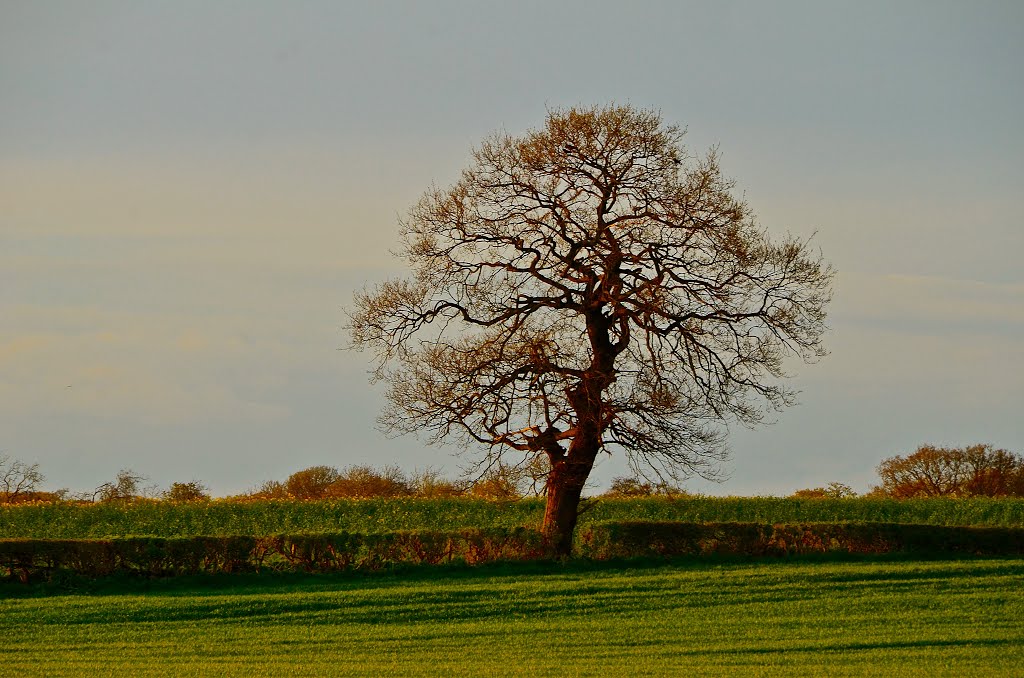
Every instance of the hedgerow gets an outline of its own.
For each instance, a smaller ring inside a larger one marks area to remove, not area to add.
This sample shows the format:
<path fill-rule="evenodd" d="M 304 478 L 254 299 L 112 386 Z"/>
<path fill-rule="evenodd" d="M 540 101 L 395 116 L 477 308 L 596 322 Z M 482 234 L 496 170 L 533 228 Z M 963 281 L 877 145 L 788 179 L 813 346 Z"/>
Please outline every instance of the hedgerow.
<path fill-rule="evenodd" d="M 461 498 L 344 499 L 309 501 L 287 500 L 180 502 L 148 500 L 90 504 L 63 502 L 0 506 L 0 538 L 107 538 L 127 536 L 156 536 L 168 538 L 211 535 L 251 535 L 353 532 L 362 534 L 433 530 L 449 532 L 477 528 L 540 527 L 544 510 L 543 499 L 500 502 Z M 602 499 L 586 505 L 580 517 L 579 529 L 610 522 L 783 523 L 859 522 L 1024 527 L 1024 498 L 936 498 L 899 500 L 875 498 L 807 499 L 764 497 L 651 497 L 623 499 Z"/>
<path fill-rule="evenodd" d="M 884 523 L 814 523 L 792 524 L 646 522 L 599 523 L 578 534 L 577 554 L 596 559 L 696 555 L 783 556 L 833 552 L 872 554 L 903 552 L 927 554 L 1024 555 L 1024 528 L 950 526 Z"/>
<path fill-rule="evenodd" d="M 256 571 L 294 571 L 315 572 L 379 570 L 401 564 L 436 565 L 457 562 L 472 565 L 496 561 L 541 559 L 552 556 L 550 545 L 539 531 L 525 528 L 488 528 L 449 532 L 423 531 L 365 534 L 353 533 L 165 538 L 133 537 L 88 540 L 66 539 L 0 539 L 0 574 L 26 582 L 66 571 L 89 578 L 124 573 L 149 576 Z M 626 522 L 595 524 L 579 532 L 576 549 L 577 556 L 596 560 L 660 556 L 699 556 L 722 555 L 757 557 L 802 555 L 832 552 L 868 554 L 899 552 L 929 554 L 1024 555 L 1024 528 L 972 527 L 874 523 L 807 523 L 803 524 Z"/>
<path fill-rule="evenodd" d="M 352 570 L 376 570 L 399 564 L 435 564 L 460 562 L 472 565 L 499 560 L 539 559 L 545 555 L 547 546 L 539 532 L 523 528 L 493 528 L 464 530 L 450 533 L 429 531 L 370 534 L 355 533 L 276 535 L 263 537 L 237 536 L 169 538 L 149 537 L 127 537 L 89 540 L 67 539 L 0 539 L 0 574 L 26 581 L 64 571 L 89 577 L 126 573 L 154 576 L 272 570 L 318 572 Z"/>

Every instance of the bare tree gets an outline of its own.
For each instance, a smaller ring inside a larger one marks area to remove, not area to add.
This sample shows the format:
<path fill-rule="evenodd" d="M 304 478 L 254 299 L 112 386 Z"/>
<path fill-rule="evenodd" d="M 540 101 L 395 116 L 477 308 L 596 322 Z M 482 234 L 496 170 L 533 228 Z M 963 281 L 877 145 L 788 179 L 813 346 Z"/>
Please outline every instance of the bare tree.
<path fill-rule="evenodd" d="M 131 501 L 148 492 L 152 488 L 142 488 L 141 483 L 145 482 L 148 478 L 129 469 L 122 469 L 117 474 L 114 481 L 101 484 L 92 494 L 92 501 L 112 502 L 117 501 Z"/>
<path fill-rule="evenodd" d="M 0 454 L 0 503 L 15 503 L 34 493 L 45 479 L 39 469 L 39 464 L 30 465 L 4 454 Z"/>
<path fill-rule="evenodd" d="M 694 158 L 681 146 L 682 131 L 653 112 L 622 106 L 549 111 L 544 127 L 518 138 L 498 133 L 473 151 L 471 165 L 451 188 L 429 190 L 401 224 L 404 258 L 413 269 L 410 278 L 391 280 L 357 294 L 350 316 L 353 345 L 375 351 L 376 378 L 387 383 L 390 405 L 380 420 L 389 433 L 426 432 L 432 442 L 449 440 L 486 446 L 489 461 L 504 454 L 546 455 L 550 464 L 544 530 L 561 554 L 570 551 L 582 491 L 599 452 L 621 450 L 635 469 L 648 467 L 673 479 L 696 474 L 712 476 L 725 455 L 724 424 L 732 420 L 752 425 L 793 400 L 792 392 L 775 383 L 789 354 L 810 361 L 824 354 L 821 342 L 833 271 L 806 242 L 791 237 L 774 243 L 720 172 L 716 151 Z"/>

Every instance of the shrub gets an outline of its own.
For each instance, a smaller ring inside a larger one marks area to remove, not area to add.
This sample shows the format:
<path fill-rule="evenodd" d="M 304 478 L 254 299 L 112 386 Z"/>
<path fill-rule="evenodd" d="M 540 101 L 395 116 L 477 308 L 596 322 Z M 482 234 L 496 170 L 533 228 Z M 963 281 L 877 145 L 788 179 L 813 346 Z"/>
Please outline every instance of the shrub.
<path fill-rule="evenodd" d="M 484 499 L 499 501 L 512 501 L 522 497 L 522 485 L 525 479 L 525 473 L 518 467 L 504 464 L 499 462 L 490 468 L 481 476 L 471 483 L 469 492 L 471 496 Z"/>
<path fill-rule="evenodd" d="M 837 482 L 833 482 L 824 487 L 798 490 L 791 497 L 799 499 L 838 499 L 853 498 L 858 495 L 851 487 L 845 484 Z"/>
<path fill-rule="evenodd" d="M 177 482 L 173 483 L 168 490 L 163 493 L 164 500 L 179 502 L 208 501 L 211 499 L 207 488 L 201 483 L 197 481 L 191 481 L 189 482 Z"/>
<path fill-rule="evenodd" d="M 1024 528 L 972 527 L 878 523 L 810 523 L 788 524 L 733 523 L 627 522 L 598 524 L 582 532 L 579 539 L 579 554 L 598 559 L 647 556 L 670 556 L 723 554 L 745 556 L 776 556 L 836 552 L 877 554 L 895 552 L 905 552 L 925 554 L 956 553 L 978 555 L 1024 555 Z"/>
<path fill-rule="evenodd" d="M 285 499 L 289 497 L 285 484 L 279 481 L 270 480 L 263 483 L 247 495 L 243 495 L 241 499 Z"/>
<path fill-rule="evenodd" d="M 490 465 L 482 475 L 469 479 L 469 494 L 474 497 L 497 501 L 514 501 L 529 496 L 537 497 L 546 495 L 548 476 L 550 472 L 550 463 L 544 454 L 531 454 L 516 464 L 508 464 L 499 459 Z"/>
<path fill-rule="evenodd" d="M 266 570 L 320 572 L 346 570 L 378 570 L 403 564 L 483 563 L 506 560 L 532 560 L 552 557 L 551 546 L 539 531 L 521 528 L 473 528 L 449 531 L 427 530 L 378 534 L 345 533 L 165 538 L 151 537 L 124 537 L 92 540 L 0 539 L 0 573 L 24 581 L 49 577 L 60 570 L 91 577 L 122 573 L 151 576 L 205 573 L 225 573 Z M 900 552 L 921 554 L 1024 555 L 1024 528 L 962 527 L 880 523 L 801 523 L 795 524 L 647 522 L 598 523 L 579 532 L 576 554 L 593 559 L 727 555 L 731 556 L 774 557 L 835 552 L 869 554 Z"/>
<path fill-rule="evenodd" d="M 335 498 L 365 498 L 378 497 L 389 498 L 410 496 L 414 494 L 414 488 L 401 470 L 396 466 L 386 466 L 380 471 L 368 466 L 352 466 L 347 468 L 326 488 L 325 496 Z"/>
<path fill-rule="evenodd" d="M 463 481 L 450 480 L 435 470 L 429 468 L 415 473 L 409 482 L 414 495 L 423 498 L 446 498 L 464 496 L 468 490 L 468 483 Z"/>
<path fill-rule="evenodd" d="M 120 572 L 145 576 L 273 570 L 319 572 L 342 570 L 376 570 L 401 564 L 434 564 L 460 562 L 472 565 L 500 560 L 523 560 L 543 557 L 550 553 L 546 541 L 538 531 L 521 528 L 489 528 L 442 532 L 428 531 L 367 534 L 344 533 L 311 535 L 307 534 L 260 537 L 233 536 L 176 538 L 128 537 L 99 540 L 60 540 L 32 539 L 0 540 L 0 571 L 26 582 L 34 578 L 48 578 L 58 571 L 68 571 L 87 577 L 104 576 Z"/>
<path fill-rule="evenodd" d="M 313 466 L 290 475 L 284 483 L 283 488 L 287 495 L 299 499 L 320 499 L 326 497 L 329 489 L 342 476 L 337 469 L 329 466 Z"/>
<path fill-rule="evenodd" d="M 685 490 L 663 480 L 655 483 L 636 477 L 619 476 L 612 479 L 609 490 L 602 495 L 609 498 L 620 498 L 662 496 L 676 496 L 688 494 Z"/>

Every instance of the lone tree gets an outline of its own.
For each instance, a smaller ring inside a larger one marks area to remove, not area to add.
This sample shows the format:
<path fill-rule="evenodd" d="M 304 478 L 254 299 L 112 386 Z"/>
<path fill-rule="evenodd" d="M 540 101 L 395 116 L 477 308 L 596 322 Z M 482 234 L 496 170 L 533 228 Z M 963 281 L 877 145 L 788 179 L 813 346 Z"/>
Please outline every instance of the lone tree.
<path fill-rule="evenodd" d="M 824 354 L 821 344 L 833 270 L 806 242 L 791 237 L 774 243 L 720 172 L 716 151 L 694 158 L 681 145 L 683 132 L 654 113 L 624 105 L 549 111 L 544 127 L 518 138 L 497 133 L 472 152 L 472 163 L 452 187 L 429 189 L 401 224 L 403 257 L 412 269 L 411 277 L 387 281 L 357 294 L 350 316 L 353 345 L 375 352 L 375 378 L 386 382 L 390 404 L 380 420 L 389 433 L 426 432 L 432 442 L 447 440 L 487 446 L 486 464 L 509 454 L 546 457 L 550 465 L 543 530 L 559 553 L 569 554 L 582 491 L 599 452 L 623 451 L 632 467 L 677 479 L 694 474 L 712 475 L 726 454 L 723 425 L 733 420 L 752 425 L 793 400 L 793 392 L 775 383 L 789 354 L 809 362 Z"/>

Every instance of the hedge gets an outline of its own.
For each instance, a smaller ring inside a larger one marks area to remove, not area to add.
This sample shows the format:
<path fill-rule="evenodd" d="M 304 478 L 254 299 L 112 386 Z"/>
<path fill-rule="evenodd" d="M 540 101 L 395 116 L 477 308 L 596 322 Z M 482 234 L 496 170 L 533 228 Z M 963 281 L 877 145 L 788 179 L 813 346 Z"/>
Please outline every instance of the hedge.
<path fill-rule="evenodd" d="M 597 559 L 660 556 L 706 555 L 779 556 L 835 552 L 874 554 L 897 552 L 929 554 L 1024 555 L 1024 528 L 980 527 L 884 523 L 812 523 L 790 524 L 645 522 L 600 523 L 577 536 L 577 555 Z"/>
<path fill-rule="evenodd" d="M 425 531 L 366 534 L 355 533 L 164 538 L 135 537 L 89 540 L 63 539 L 0 539 L 0 574 L 26 582 L 65 571 L 88 577 L 125 573 L 151 576 L 272 570 L 318 572 L 353 570 L 377 570 L 400 564 L 482 563 L 503 560 L 535 560 L 551 556 L 549 544 L 540 532 L 525 528 L 486 528 L 447 532 Z M 871 554 L 902 552 L 929 554 L 1024 555 L 1024 528 L 972 527 L 877 523 L 816 523 L 794 524 L 645 522 L 600 523 L 579 531 L 576 542 L 576 556 L 597 560 L 638 557 L 731 555 L 761 557 L 837 552 Z"/>
<path fill-rule="evenodd" d="M 127 537 L 91 540 L 59 539 L 0 539 L 0 573 L 26 582 L 39 577 L 48 578 L 58 570 L 90 577 L 129 573 L 153 576 L 274 570 L 318 572 L 349 570 L 376 570 L 400 563 L 417 564 L 435 564 L 455 562 L 474 564 L 500 560 L 539 559 L 547 553 L 546 543 L 539 532 L 522 528 L 490 528 L 464 530 L 450 533 L 423 531 L 369 535 L 350 533 L 283 535 L 263 537 L 244 536 L 167 538 L 147 537 Z"/>

